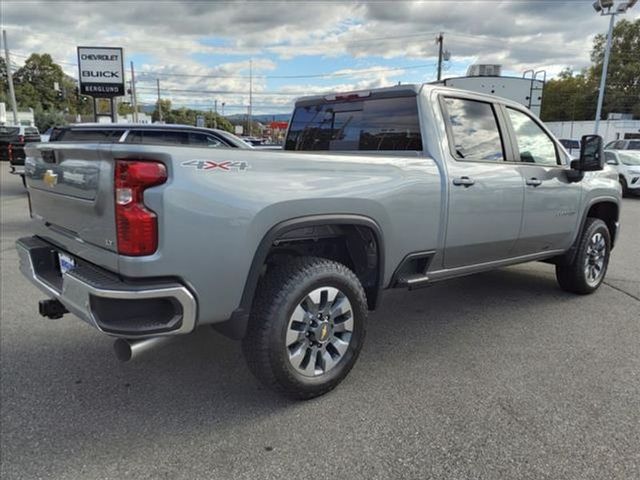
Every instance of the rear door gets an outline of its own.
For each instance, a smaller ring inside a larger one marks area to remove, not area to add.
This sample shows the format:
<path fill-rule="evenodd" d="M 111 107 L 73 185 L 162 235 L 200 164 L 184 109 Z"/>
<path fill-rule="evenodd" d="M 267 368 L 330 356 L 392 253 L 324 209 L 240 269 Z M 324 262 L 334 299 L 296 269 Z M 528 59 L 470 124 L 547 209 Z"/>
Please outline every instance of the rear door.
<path fill-rule="evenodd" d="M 516 165 L 506 163 L 507 139 L 500 127 L 499 112 L 492 103 L 473 99 L 444 96 L 441 100 L 449 141 L 449 149 L 446 153 L 449 185 L 449 203 L 445 249 L 445 268 L 453 268 L 483 263 L 511 257 L 520 230 L 524 190 L 522 177 Z"/>
<path fill-rule="evenodd" d="M 570 160 L 559 148 L 551 136 L 531 114 L 523 110 L 506 106 L 505 113 L 516 150 L 514 161 L 519 163 L 518 170 L 523 178 L 525 186 L 522 230 L 515 251 L 517 255 L 532 254 L 559 249 L 567 249 L 571 244 L 578 220 L 578 208 L 581 197 L 581 182 L 569 182 L 566 173 Z"/>

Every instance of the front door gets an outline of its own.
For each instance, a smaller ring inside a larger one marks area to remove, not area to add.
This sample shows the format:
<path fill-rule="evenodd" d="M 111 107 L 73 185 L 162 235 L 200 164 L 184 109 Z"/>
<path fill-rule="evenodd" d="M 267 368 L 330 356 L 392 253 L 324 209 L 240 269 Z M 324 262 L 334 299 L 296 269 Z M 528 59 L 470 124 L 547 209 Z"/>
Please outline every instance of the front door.
<path fill-rule="evenodd" d="M 581 197 L 581 182 L 570 182 L 566 174 L 569 160 L 548 134 L 533 117 L 523 111 L 508 107 L 506 113 L 514 135 L 520 164 L 518 168 L 523 178 L 525 186 L 522 230 L 514 252 L 518 255 L 531 254 L 552 250 L 567 249 L 572 243 L 579 219 L 579 208 Z"/>
<path fill-rule="evenodd" d="M 449 203 L 444 264 L 447 269 L 484 263 L 512 257 L 521 224 L 524 189 L 523 180 L 517 165 L 505 163 L 505 141 L 498 124 L 496 108 L 491 103 L 464 98 L 444 97 L 442 101 L 449 139 L 449 149 L 447 156 Z"/>

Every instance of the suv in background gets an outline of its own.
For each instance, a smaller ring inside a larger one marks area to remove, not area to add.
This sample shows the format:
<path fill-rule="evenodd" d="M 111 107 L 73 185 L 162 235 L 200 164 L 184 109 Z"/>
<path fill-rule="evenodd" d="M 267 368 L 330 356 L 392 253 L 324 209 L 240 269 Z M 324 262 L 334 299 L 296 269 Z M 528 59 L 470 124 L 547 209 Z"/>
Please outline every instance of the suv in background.
<path fill-rule="evenodd" d="M 50 142 L 62 142 L 113 143 L 185 146 L 197 146 L 209 148 L 233 148 L 248 149 L 252 147 L 234 135 L 222 130 L 204 128 L 181 125 L 163 124 L 152 124 L 148 125 L 134 124 L 78 124 L 54 129 L 49 139 Z"/>
<path fill-rule="evenodd" d="M 26 143 L 37 142 L 41 141 L 40 133 L 36 127 L 30 126 L 18 126 L 2 125 L 0 128 L 0 161 L 9 161 L 11 165 L 11 172 L 21 174 L 24 166 L 24 160 L 25 156 L 24 147 Z"/>
<path fill-rule="evenodd" d="M 640 151 L 626 150 L 605 150 L 605 159 L 606 163 L 613 166 L 618 173 L 623 195 L 632 194 L 640 195 Z"/>
<path fill-rule="evenodd" d="M 626 140 L 618 140 L 610 142 L 605 146 L 605 150 L 640 150 L 640 139 L 628 139 Z"/>

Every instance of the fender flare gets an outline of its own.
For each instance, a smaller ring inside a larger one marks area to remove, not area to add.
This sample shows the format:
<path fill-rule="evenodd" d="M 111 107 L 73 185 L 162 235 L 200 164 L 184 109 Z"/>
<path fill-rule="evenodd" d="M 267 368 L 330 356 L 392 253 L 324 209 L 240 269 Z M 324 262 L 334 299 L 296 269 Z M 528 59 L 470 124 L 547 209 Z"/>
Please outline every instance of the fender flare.
<path fill-rule="evenodd" d="M 355 225 L 370 228 L 374 233 L 378 249 L 378 273 L 377 286 L 378 294 L 376 298 L 380 299 L 384 283 L 384 270 L 385 254 L 382 230 L 376 221 L 367 216 L 351 214 L 323 214 L 298 217 L 283 221 L 270 228 L 261 240 L 255 253 L 246 279 L 240 304 L 228 321 L 211 325 L 218 331 L 234 339 L 240 339 L 244 337 L 248 323 L 249 315 L 261 272 L 274 241 L 280 236 L 290 231 L 302 228 L 329 224 L 338 225 Z"/>

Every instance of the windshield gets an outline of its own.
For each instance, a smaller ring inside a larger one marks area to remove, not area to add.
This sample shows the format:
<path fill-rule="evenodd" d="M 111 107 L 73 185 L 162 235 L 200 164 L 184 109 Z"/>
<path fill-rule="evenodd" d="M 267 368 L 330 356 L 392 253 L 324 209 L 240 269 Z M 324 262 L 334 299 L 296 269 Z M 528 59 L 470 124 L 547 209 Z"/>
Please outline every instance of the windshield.
<path fill-rule="evenodd" d="M 619 151 L 618 154 L 620 160 L 624 165 L 631 166 L 640 166 L 640 152 Z"/>
<path fill-rule="evenodd" d="M 407 97 L 324 103 L 316 105 L 300 106 L 295 109 L 285 145 L 285 150 L 315 150 L 348 151 L 366 150 L 371 151 L 422 150 L 416 96 Z"/>

